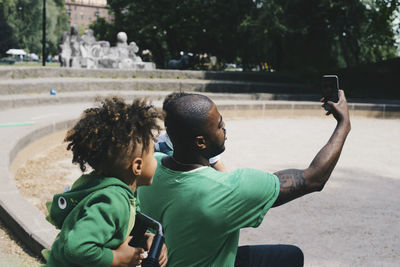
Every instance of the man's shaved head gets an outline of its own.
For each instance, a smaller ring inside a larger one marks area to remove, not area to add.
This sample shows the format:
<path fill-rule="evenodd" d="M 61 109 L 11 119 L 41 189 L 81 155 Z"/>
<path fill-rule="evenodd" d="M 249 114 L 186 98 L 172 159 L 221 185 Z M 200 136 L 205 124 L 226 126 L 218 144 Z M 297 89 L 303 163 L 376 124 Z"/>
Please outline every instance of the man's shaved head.
<path fill-rule="evenodd" d="M 207 123 L 209 113 L 214 104 L 209 98 L 203 95 L 195 94 L 187 94 L 171 101 L 166 108 L 166 113 L 165 124 L 167 131 L 173 142 L 179 138 L 187 140 L 195 136 L 204 134 L 203 126 Z"/>

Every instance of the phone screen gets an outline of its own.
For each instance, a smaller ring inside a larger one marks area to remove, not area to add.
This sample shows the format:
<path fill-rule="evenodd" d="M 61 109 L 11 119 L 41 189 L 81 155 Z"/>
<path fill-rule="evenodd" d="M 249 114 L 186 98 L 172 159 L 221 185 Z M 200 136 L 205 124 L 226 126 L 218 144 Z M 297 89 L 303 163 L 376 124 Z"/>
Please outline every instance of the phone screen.
<path fill-rule="evenodd" d="M 338 91 L 339 87 L 338 76 L 334 75 L 324 75 L 322 81 L 322 94 L 325 100 L 325 103 L 329 101 L 336 102 L 338 102 Z M 328 106 L 324 105 L 325 109 L 329 110 Z"/>

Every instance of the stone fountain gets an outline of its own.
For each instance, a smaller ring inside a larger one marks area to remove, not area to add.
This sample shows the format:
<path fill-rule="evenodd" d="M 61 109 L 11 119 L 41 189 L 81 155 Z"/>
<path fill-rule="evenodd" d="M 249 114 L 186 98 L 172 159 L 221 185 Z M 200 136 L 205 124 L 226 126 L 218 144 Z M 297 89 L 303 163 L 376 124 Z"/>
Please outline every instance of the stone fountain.
<path fill-rule="evenodd" d="M 144 70 L 154 70 L 156 65 L 152 62 L 143 62 L 141 57 L 136 54 L 139 50 L 139 48 L 134 41 L 128 44 L 128 38 L 126 32 L 119 32 L 117 35 L 117 46 L 111 47 L 109 41 L 97 41 L 91 29 L 86 29 L 82 36 L 78 34 L 78 27 L 72 24 L 70 32 L 67 31 L 63 33 L 60 46 L 61 50 L 61 65 L 65 67 L 93 69 L 121 69 Z"/>

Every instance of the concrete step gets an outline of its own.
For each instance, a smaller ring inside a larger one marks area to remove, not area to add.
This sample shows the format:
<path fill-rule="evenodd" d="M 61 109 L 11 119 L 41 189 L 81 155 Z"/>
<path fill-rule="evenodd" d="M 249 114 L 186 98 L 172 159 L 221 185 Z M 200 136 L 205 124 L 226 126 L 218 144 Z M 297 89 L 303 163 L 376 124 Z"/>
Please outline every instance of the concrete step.
<path fill-rule="evenodd" d="M 130 70 L 108 69 L 82 69 L 72 68 L 50 67 L 14 67 L 0 66 L 0 79 L 16 79 L 35 78 L 58 77 L 81 77 L 104 78 L 151 78 L 182 79 L 193 79 L 216 80 L 244 81 L 253 82 L 284 83 L 282 82 L 294 84 L 302 82 L 292 74 L 260 72 L 230 72 L 179 70 L 166 70 L 162 69 L 150 70 Z"/>
<path fill-rule="evenodd" d="M 0 110 L 15 108 L 34 106 L 52 104 L 50 105 L 73 103 L 92 102 L 98 98 L 112 95 L 119 96 L 127 100 L 131 100 L 138 97 L 150 99 L 150 100 L 162 102 L 166 95 L 170 94 L 173 91 L 157 91 L 113 90 L 98 90 L 70 92 L 66 92 L 63 90 L 57 90 L 55 95 L 50 94 L 49 91 L 38 93 L 32 93 L 10 94 L 0 95 Z M 254 102 L 280 100 L 291 100 L 295 97 L 291 95 L 280 95 L 263 93 L 257 94 L 239 94 L 217 93 L 201 93 L 208 96 L 215 101 L 232 102 L 238 103 L 252 101 Z M 319 96 L 311 96 L 307 98 L 303 96 L 296 99 L 297 101 L 301 100 L 306 101 L 317 101 Z"/>
<path fill-rule="evenodd" d="M 189 79 L 184 79 L 136 78 L 93 78 L 87 77 L 83 78 L 73 77 L 64 78 L 56 77 L 49 77 L 47 78 L 6 79 L 0 81 L 0 95 L 34 93 L 41 93 L 48 92 L 53 89 L 60 92 L 85 91 L 120 90 L 135 90 L 158 91 L 186 91 L 209 92 L 244 93 L 264 93 L 287 94 L 311 94 L 307 86 L 295 84 L 266 83 L 256 82 L 231 81 L 213 80 Z"/>

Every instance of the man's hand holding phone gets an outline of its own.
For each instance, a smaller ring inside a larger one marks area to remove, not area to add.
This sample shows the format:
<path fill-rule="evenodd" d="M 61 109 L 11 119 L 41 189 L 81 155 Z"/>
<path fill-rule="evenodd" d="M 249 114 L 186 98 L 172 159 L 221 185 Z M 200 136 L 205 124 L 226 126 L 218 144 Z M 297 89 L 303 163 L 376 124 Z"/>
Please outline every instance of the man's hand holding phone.
<path fill-rule="evenodd" d="M 330 101 L 325 102 L 324 98 L 321 99 L 321 102 L 323 102 L 322 107 L 328 106 L 329 110 L 330 111 L 327 111 L 326 115 L 328 115 L 332 114 L 339 123 L 341 122 L 350 121 L 349 117 L 348 106 L 346 98 L 343 90 L 338 90 L 338 97 L 339 99 L 337 103 Z"/>
<path fill-rule="evenodd" d="M 322 93 L 323 97 L 321 98 L 321 102 L 323 102 L 322 107 L 327 110 L 326 115 L 332 114 L 339 123 L 346 123 L 350 128 L 350 121 L 347 101 L 343 90 L 339 90 L 339 83 L 337 75 L 324 75 L 322 79 Z"/>
<path fill-rule="evenodd" d="M 324 75 L 322 78 L 322 95 L 324 99 L 324 109 L 329 112 L 326 114 L 330 114 L 330 106 L 327 104 L 329 101 L 337 103 L 339 100 L 338 92 L 339 88 L 339 80 L 337 75 Z"/>

